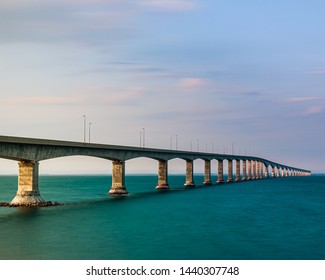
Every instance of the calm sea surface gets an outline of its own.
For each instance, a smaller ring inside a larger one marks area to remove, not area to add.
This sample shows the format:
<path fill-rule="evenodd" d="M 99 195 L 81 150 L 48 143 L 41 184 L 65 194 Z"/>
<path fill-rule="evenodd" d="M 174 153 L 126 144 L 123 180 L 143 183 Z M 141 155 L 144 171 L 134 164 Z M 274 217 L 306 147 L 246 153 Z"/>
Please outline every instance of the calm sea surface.
<path fill-rule="evenodd" d="M 126 259 L 263 259 L 325 259 L 325 176 L 283 178 L 208 186 L 202 186 L 203 176 L 195 176 L 196 188 L 184 189 L 185 176 L 169 175 L 169 182 L 171 190 L 167 192 L 156 191 L 157 176 L 152 175 L 126 176 L 126 185 L 130 195 L 123 198 L 114 198 L 107 196 L 111 181 L 111 176 L 40 176 L 40 191 L 44 199 L 64 203 L 61 207 L 30 209 L 0 207 L 0 259 L 113 259 L 117 260 Z M 14 197 L 17 190 L 17 176 L 0 176 L 0 201 L 9 201 Z"/>

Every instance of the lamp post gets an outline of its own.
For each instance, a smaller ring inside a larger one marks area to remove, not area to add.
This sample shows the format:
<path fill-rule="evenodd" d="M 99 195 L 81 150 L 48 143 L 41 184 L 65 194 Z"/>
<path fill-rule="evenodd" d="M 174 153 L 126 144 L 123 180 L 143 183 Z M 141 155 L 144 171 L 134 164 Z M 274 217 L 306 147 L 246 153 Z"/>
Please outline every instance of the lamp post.
<path fill-rule="evenodd" d="M 143 137 L 143 147 L 145 147 L 145 128 L 142 128 L 143 134 L 142 133 Z"/>
<path fill-rule="evenodd" d="M 91 133 L 91 127 L 92 123 L 90 121 L 89 126 L 89 144 L 91 140 L 90 141 L 91 137 L 90 139 Z"/>
<path fill-rule="evenodd" d="M 84 121 L 84 144 L 86 141 L 86 115 L 83 115 Z"/>

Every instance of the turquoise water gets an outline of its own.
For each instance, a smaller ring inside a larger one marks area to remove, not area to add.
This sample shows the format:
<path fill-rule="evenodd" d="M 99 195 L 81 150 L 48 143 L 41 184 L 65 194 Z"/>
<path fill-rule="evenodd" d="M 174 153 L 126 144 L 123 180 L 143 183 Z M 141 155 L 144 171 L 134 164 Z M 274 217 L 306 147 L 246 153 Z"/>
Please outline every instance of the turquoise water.
<path fill-rule="evenodd" d="M 318 176 L 283 178 L 207 186 L 202 186 L 203 176 L 195 176 L 196 188 L 184 189 L 185 176 L 171 175 L 169 179 L 171 191 L 165 192 L 156 191 L 157 176 L 150 175 L 126 176 L 126 185 L 130 195 L 123 198 L 113 198 L 106 195 L 111 183 L 111 176 L 40 176 L 40 191 L 45 200 L 58 201 L 65 204 L 60 207 L 55 207 L 32 209 L 0 207 L 0 259 L 114 259 L 118 260 L 125 259 L 249 259 L 325 259 L 325 176 Z M 15 195 L 17 188 L 17 176 L 0 176 L 0 201 L 10 201 Z"/>

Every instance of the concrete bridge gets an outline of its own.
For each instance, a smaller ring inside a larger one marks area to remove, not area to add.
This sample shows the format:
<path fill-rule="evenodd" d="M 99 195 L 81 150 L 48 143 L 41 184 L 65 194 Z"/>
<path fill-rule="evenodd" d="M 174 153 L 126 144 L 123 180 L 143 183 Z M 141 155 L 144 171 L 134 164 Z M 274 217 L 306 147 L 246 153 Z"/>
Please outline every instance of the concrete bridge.
<path fill-rule="evenodd" d="M 132 159 L 142 157 L 154 159 L 158 161 L 158 181 L 156 189 L 163 190 L 169 190 L 168 177 L 168 161 L 177 158 L 183 159 L 186 163 L 186 180 L 184 186 L 189 187 L 194 186 L 193 173 L 193 161 L 197 159 L 201 159 L 205 161 L 204 170 L 204 184 L 208 185 L 212 184 L 211 179 L 211 160 L 217 160 L 218 170 L 218 178 L 217 183 L 223 183 L 224 177 L 223 163 L 225 160 L 228 164 L 228 177 L 227 182 L 253 180 L 273 177 L 306 176 L 311 174 L 310 171 L 270 161 L 262 158 L 251 156 L 236 155 L 196 152 L 123 146 L 51 140 L 4 136 L 0 136 L 0 158 L 10 159 L 18 161 L 18 190 L 16 195 L 10 204 L 15 205 L 24 205 L 44 202 L 39 191 L 38 182 L 38 173 L 39 163 L 44 160 L 62 157 L 78 155 L 96 157 L 106 159 L 112 161 L 112 184 L 109 194 L 114 195 L 124 195 L 128 194 L 125 184 L 125 161 Z M 235 163 L 235 174 L 233 174 L 233 163 Z"/>

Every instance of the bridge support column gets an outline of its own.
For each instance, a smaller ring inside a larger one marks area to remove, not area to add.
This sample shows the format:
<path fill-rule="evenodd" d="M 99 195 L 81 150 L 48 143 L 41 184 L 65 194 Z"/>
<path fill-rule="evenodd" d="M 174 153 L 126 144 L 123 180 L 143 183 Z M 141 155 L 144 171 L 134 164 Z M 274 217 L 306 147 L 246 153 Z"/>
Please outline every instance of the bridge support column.
<path fill-rule="evenodd" d="M 252 164 L 251 160 L 248 160 L 248 176 L 247 180 L 252 180 Z"/>
<path fill-rule="evenodd" d="M 168 165 L 166 160 L 159 160 L 158 167 L 158 184 L 156 188 L 156 189 L 163 190 L 169 190 L 168 177 Z"/>
<path fill-rule="evenodd" d="M 37 204 L 45 202 L 43 198 L 41 197 L 38 186 L 38 177 L 39 163 L 35 161 L 19 161 L 18 164 L 19 168 L 18 177 L 18 190 L 16 195 L 14 199 L 9 203 L 12 205 L 17 205 L 26 206 L 32 204 Z"/>
<path fill-rule="evenodd" d="M 256 180 L 260 179 L 259 172 L 260 172 L 260 168 L 259 161 L 256 161 L 256 167 L 255 180 Z"/>
<path fill-rule="evenodd" d="M 257 175 L 258 178 L 256 179 L 262 179 L 263 175 L 262 164 L 262 162 L 258 161 L 257 164 L 258 164 L 257 167 L 258 171 L 257 169 L 258 177 Z"/>
<path fill-rule="evenodd" d="M 240 177 L 240 160 L 236 160 L 236 177 L 235 181 L 237 182 L 241 180 Z"/>
<path fill-rule="evenodd" d="M 247 179 L 246 175 L 247 176 L 246 174 L 248 172 L 246 171 L 247 167 L 247 162 L 246 160 L 242 160 L 243 167 L 242 168 L 242 181 L 248 180 Z"/>
<path fill-rule="evenodd" d="M 262 161 L 260 162 L 259 163 L 260 168 L 259 171 L 259 178 L 262 179 L 263 179 L 263 165 L 264 165 Z"/>
<path fill-rule="evenodd" d="M 219 159 L 218 160 L 218 178 L 217 183 L 223 183 L 223 160 Z"/>
<path fill-rule="evenodd" d="M 227 182 L 233 182 L 233 161 L 228 159 L 228 178 Z"/>
<path fill-rule="evenodd" d="M 268 179 L 269 177 L 269 168 L 266 164 L 265 166 L 265 178 Z"/>
<path fill-rule="evenodd" d="M 254 159 L 252 162 L 252 180 L 255 180 L 256 178 L 256 162 Z"/>
<path fill-rule="evenodd" d="M 275 176 L 275 167 L 273 166 L 271 166 L 272 171 L 271 172 L 271 177 L 274 178 Z"/>
<path fill-rule="evenodd" d="M 193 178 L 193 161 L 191 160 L 186 160 L 186 181 L 184 185 L 184 186 L 188 187 L 192 187 L 195 186 Z"/>
<path fill-rule="evenodd" d="M 212 184 L 211 179 L 211 164 L 210 160 L 205 160 L 204 173 L 204 185 L 210 185 Z"/>
<path fill-rule="evenodd" d="M 114 196 L 127 195 L 128 193 L 125 186 L 125 162 L 123 161 L 117 160 L 112 162 L 112 184 L 109 194 Z"/>

